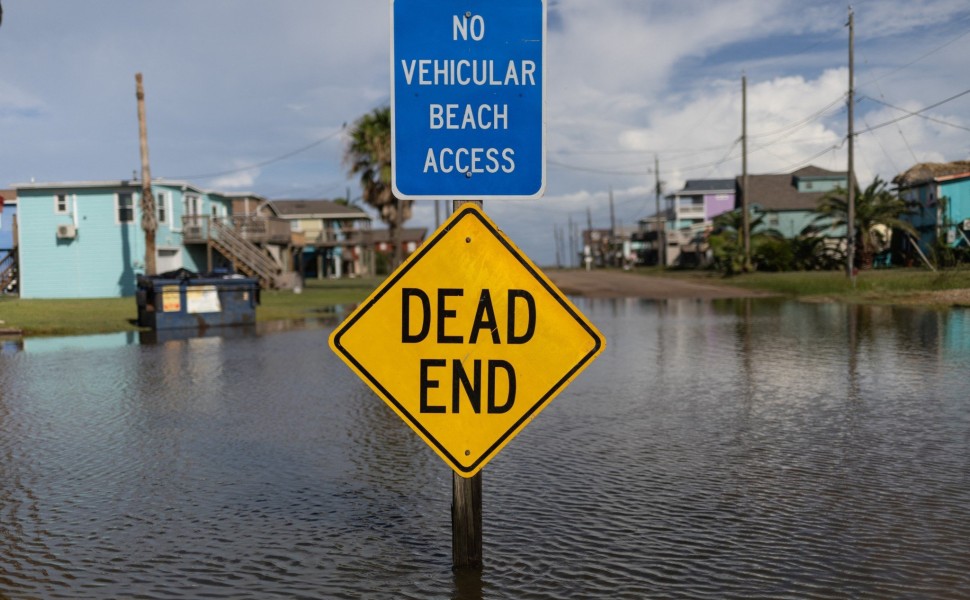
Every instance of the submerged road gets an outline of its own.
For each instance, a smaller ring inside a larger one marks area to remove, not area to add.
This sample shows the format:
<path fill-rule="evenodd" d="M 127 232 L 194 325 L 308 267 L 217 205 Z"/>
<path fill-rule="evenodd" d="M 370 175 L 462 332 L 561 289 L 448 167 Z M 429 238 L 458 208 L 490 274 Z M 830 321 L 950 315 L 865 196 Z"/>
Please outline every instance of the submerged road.
<path fill-rule="evenodd" d="M 703 283 L 689 280 L 647 275 L 613 270 L 549 269 L 544 271 L 545 275 L 566 294 L 597 298 L 635 297 L 656 300 L 682 298 L 713 299 L 766 297 L 772 294 L 723 285 Z"/>

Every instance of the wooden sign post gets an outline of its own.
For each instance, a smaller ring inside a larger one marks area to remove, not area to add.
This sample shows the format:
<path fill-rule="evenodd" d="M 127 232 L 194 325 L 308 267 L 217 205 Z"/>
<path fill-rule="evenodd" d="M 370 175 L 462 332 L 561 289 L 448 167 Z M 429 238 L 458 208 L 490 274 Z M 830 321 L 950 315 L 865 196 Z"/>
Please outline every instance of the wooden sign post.
<path fill-rule="evenodd" d="M 452 522 L 452 549 L 453 569 L 480 569 L 483 564 L 483 547 L 482 514 L 483 506 L 482 483 L 482 470 L 470 478 L 463 477 L 456 472 L 453 473 L 451 514 Z M 462 204 L 472 203 L 484 209 L 483 202 L 479 200 L 454 200 L 451 212 L 457 212 Z"/>
<path fill-rule="evenodd" d="M 482 565 L 482 468 L 605 348 L 605 339 L 554 285 L 482 211 L 483 200 L 539 198 L 545 190 L 544 64 L 546 19 L 546 0 L 391 0 L 391 184 L 395 197 L 408 200 L 454 199 L 454 213 L 331 334 L 330 346 L 454 471 L 452 487 L 453 568 L 478 570 Z"/>

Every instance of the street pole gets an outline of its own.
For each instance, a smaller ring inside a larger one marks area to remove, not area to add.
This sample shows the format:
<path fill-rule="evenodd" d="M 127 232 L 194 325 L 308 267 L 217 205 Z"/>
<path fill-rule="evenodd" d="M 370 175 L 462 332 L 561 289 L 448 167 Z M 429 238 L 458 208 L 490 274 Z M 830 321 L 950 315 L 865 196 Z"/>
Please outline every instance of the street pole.
<path fill-rule="evenodd" d="M 749 204 L 749 183 L 747 163 L 747 111 L 746 76 L 742 76 L 742 134 L 741 138 L 742 144 L 742 217 L 743 257 L 742 271 L 747 272 L 752 271 L 751 256 L 751 238 Z"/>
<path fill-rule="evenodd" d="M 655 177 L 655 197 L 657 248 L 658 265 L 662 268 L 666 267 L 665 237 L 663 223 L 660 208 L 660 198 L 662 191 L 662 186 L 659 173 L 659 159 L 655 153 L 655 163 L 654 167 Z"/>
<path fill-rule="evenodd" d="M 855 209 L 854 162 L 854 14 L 850 9 L 848 18 L 849 38 L 849 48 L 848 64 L 849 80 L 847 101 L 848 117 L 848 126 L 847 205 L 847 275 L 850 279 L 854 288 L 856 282 L 854 265 L 855 253 Z"/>
<path fill-rule="evenodd" d="M 609 201 L 610 223 L 610 234 L 609 241 L 607 245 L 607 251 L 609 252 L 609 256 L 607 259 L 607 264 L 614 264 L 615 257 L 614 248 L 617 238 L 615 212 L 614 207 L 614 200 L 612 186 L 609 186 Z"/>
<path fill-rule="evenodd" d="M 150 276 L 156 274 L 156 241 L 155 237 L 157 221 L 155 201 L 151 185 L 145 104 L 145 97 L 141 73 L 136 73 L 136 88 L 137 110 L 139 122 L 139 132 L 141 163 L 142 194 L 141 203 L 141 223 L 145 238 L 145 274 Z"/>
<path fill-rule="evenodd" d="M 473 476 L 467 479 L 454 472 L 453 476 L 451 512 L 453 541 L 452 545 L 453 569 L 481 569 L 483 564 L 482 517 L 482 469 Z M 452 211 L 457 211 L 462 204 L 472 203 L 483 209 L 483 202 L 479 200 L 453 200 Z"/>

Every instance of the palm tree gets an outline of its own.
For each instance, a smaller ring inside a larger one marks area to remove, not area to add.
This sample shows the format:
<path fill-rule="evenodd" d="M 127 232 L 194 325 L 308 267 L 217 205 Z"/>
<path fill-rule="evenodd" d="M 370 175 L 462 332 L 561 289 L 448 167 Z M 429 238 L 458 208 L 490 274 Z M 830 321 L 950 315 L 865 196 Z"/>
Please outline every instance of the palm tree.
<path fill-rule="evenodd" d="M 888 247 L 891 230 L 898 229 L 914 236 L 918 234 L 912 224 L 900 218 L 911 211 L 911 206 L 887 188 L 887 183 L 877 176 L 863 192 L 856 188 L 855 199 L 855 229 L 856 251 L 859 266 L 864 269 L 871 268 L 876 254 Z M 816 223 L 824 222 L 833 227 L 847 227 L 847 208 L 846 189 L 839 187 L 823 197 L 817 209 Z"/>
<path fill-rule="evenodd" d="M 403 261 L 403 255 L 400 239 L 400 230 L 403 222 L 411 217 L 412 201 L 399 199 L 392 193 L 391 178 L 391 136 L 390 109 L 385 107 L 375 109 L 359 118 L 354 124 L 350 132 L 350 141 L 343 160 L 350 165 L 350 174 L 359 176 L 363 200 L 369 205 L 377 209 L 383 222 L 388 225 L 390 241 L 394 249 L 392 269 Z"/>

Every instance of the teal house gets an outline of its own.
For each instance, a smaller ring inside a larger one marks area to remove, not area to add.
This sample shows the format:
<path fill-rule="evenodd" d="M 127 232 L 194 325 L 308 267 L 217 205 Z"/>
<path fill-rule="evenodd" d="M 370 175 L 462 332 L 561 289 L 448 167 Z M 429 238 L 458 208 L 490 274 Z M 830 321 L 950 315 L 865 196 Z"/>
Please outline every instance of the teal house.
<path fill-rule="evenodd" d="M 742 177 L 737 177 L 736 182 L 738 193 L 736 197 L 736 207 L 740 209 L 746 195 L 749 208 L 755 217 L 764 215 L 763 226 L 777 231 L 787 238 L 794 238 L 801 234 L 804 228 L 813 223 L 819 203 L 826 195 L 838 188 L 846 189 L 847 173 L 832 171 L 813 166 L 807 166 L 792 173 L 772 175 L 748 175 L 748 190 L 744 189 Z M 844 227 L 841 232 L 832 228 L 825 233 L 826 236 L 844 236 Z"/>
<path fill-rule="evenodd" d="M 913 212 L 903 217 L 915 227 L 919 235 L 920 250 L 928 255 L 937 239 L 953 248 L 970 247 L 970 161 L 957 161 L 946 163 L 919 163 L 894 178 L 900 197 L 913 205 Z"/>
<path fill-rule="evenodd" d="M 136 278 L 145 272 L 145 236 L 141 226 L 141 182 L 134 180 L 48 183 L 17 184 L 19 240 L 19 293 L 22 298 L 88 298 L 133 296 L 136 290 Z M 215 235 L 217 226 L 219 231 L 232 228 L 231 213 L 234 196 L 203 190 L 185 182 L 158 180 L 152 184 L 157 213 L 156 246 L 156 271 L 162 273 L 182 268 L 197 272 L 204 272 L 220 266 L 233 266 L 244 272 L 248 270 L 228 246 L 228 234 Z M 281 269 L 271 269 L 270 277 Z"/>
<path fill-rule="evenodd" d="M 15 190 L 0 190 L 0 294 L 16 291 L 18 282 L 17 243 L 17 199 Z"/>

